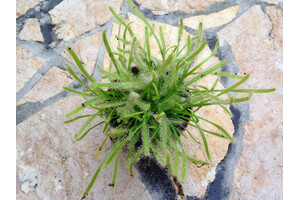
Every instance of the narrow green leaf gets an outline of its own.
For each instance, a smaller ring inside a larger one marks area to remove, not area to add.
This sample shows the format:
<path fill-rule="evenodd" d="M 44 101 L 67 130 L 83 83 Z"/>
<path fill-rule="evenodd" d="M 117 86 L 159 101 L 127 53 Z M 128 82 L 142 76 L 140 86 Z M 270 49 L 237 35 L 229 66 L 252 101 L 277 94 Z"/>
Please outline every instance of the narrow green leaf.
<path fill-rule="evenodd" d="M 165 119 L 165 117 L 163 117 L 160 124 L 160 135 L 159 133 L 160 137 L 161 143 L 163 149 L 165 149 L 167 141 L 167 123 Z"/>
<path fill-rule="evenodd" d="M 109 137 L 108 135 L 103 141 L 97 150 L 96 155 L 95 153 L 95 158 L 97 158 L 99 154 L 106 142 Z"/>
<path fill-rule="evenodd" d="M 103 39 L 103 42 L 107 51 L 112 62 L 115 67 L 115 68 L 117 72 L 119 76 L 120 74 L 120 67 L 116 60 L 112 51 L 108 42 L 106 34 L 106 30 L 102 32 L 104 33 L 102 35 Z"/>
<path fill-rule="evenodd" d="M 82 134 L 80 138 L 77 139 L 77 141 L 79 141 L 83 139 L 91 130 L 100 125 L 104 123 L 104 121 L 103 121 L 99 123 L 98 123 L 90 128 Z"/>
<path fill-rule="evenodd" d="M 130 45 L 132 43 L 130 41 L 123 39 L 117 36 L 115 36 L 116 39 L 120 41 L 124 44 L 126 45 Z"/>
<path fill-rule="evenodd" d="M 140 69 L 144 71 L 145 72 L 147 72 L 149 69 L 141 57 L 137 51 L 134 51 L 133 54 L 134 55 L 134 59 L 137 63 Z"/>
<path fill-rule="evenodd" d="M 196 47 L 197 49 L 199 47 L 202 36 L 202 21 L 201 23 L 200 21 L 199 26 L 197 34 Z"/>
<path fill-rule="evenodd" d="M 148 131 L 146 126 L 146 122 L 143 122 L 142 129 L 143 143 L 144 147 L 145 155 L 148 156 L 150 155 L 149 146 L 149 140 Z"/>
<path fill-rule="evenodd" d="M 188 62 L 194 59 L 203 49 L 206 45 L 207 43 L 207 41 L 203 41 L 205 42 L 198 48 L 189 56 L 185 59 L 186 61 L 187 62 Z"/>
<path fill-rule="evenodd" d="M 165 62 L 161 65 L 157 71 L 157 75 L 160 76 L 165 70 L 169 65 L 171 63 L 175 56 L 175 53 L 176 47 L 171 54 L 170 56 L 169 54 L 169 56 Z"/>
<path fill-rule="evenodd" d="M 216 95 L 219 96 L 220 96 L 229 92 L 233 89 L 234 89 L 244 83 L 250 76 L 248 73 L 246 76 L 239 81 L 233 85 L 225 89 L 218 94 Z"/>
<path fill-rule="evenodd" d="M 174 144 L 174 155 L 173 168 L 173 172 L 175 176 L 177 176 L 178 170 L 178 157 L 179 153 L 177 147 L 177 142 L 175 139 Z"/>
<path fill-rule="evenodd" d="M 132 163 L 129 167 L 130 171 L 130 175 L 133 179 L 134 177 L 133 171 L 133 167 Z"/>
<path fill-rule="evenodd" d="M 104 165 L 103 164 L 103 169 L 106 169 L 109 165 L 113 159 L 119 152 L 123 147 L 133 136 L 135 132 L 134 130 L 133 132 L 132 132 L 124 139 L 123 140 L 121 143 L 119 143 L 108 159 L 106 161 Z"/>
<path fill-rule="evenodd" d="M 77 65 L 81 72 L 89 81 L 94 82 L 94 81 L 91 77 L 87 72 L 83 66 L 81 62 L 75 53 L 71 48 L 72 47 L 67 47 L 67 50 L 70 54 L 76 63 L 76 65 Z"/>
<path fill-rule="evenodd" d="M 118 102 L 106 103 L 98 106 L 98 108 L 102 109 L 105 108 L 117 107 L 123 105 L 127 103 L 124 101 L 122 102 Z"/>
<path fill-rule="evenodd" d="M 166 152 L 166 162 L 168 170 L 172 175 L 171 159 L 171 156 L 169 151 L 168 150 L 164 151 Z"/>
<path fill-rule="evenodd" d="M 128 152 L 126 157 L 125 158 L 126 162 L 130 156 L 131 157 L 132 152 L 135 150 L 135 146 L 134 146 L 138 140 L 140 136 L 140 130 L 133 138 L 130 142 L 128 146 L 129 151 Z M 138 129 L 140 129 L 139 127 Z"/>
<path fill-rule="evenodd" d="M 211 90 L 214 90 L 216 86 L 220 79 L 219 76 L 215 81 L 212 87 L 211 86 Z"/>
<path fill-rule="evenodd" d="M 91 190 L 92 187 L 99 174 L 101 170 L 103 165 L 107 159 L 110 155 L 111 153 L 115 148 L 117 143 L 115 143 L 115 144 L 106 155 L 104 159 L 94 174 L 94 175 L 91 180 L 83 195 L 83 198 L 85 198 L 90 190 Z"/>
<path fill-rule="evenodd" d="M 219 63 L 213 67 L 208 69 L 208 70 L 205 71 L 200 73 L 200 74 L 196 76 L 185 84 L 186 87 L 192 84 L 200 79 L 205 76 L 209 74 L 223 66 L 226 62 L 227 61 L 223 61 Z"/>
<path fill-rule="evenodd" d="M 99 67 L 98 66 L 99 71 L 103 74 L 112 79 L 117 80 L 124 81 L 124 79 L 114 73 L 109 72 Z"/>
<path fill-rule="evenodd" d="M 76 74 L 71 67 L 67 64 L 68 65 L 66 65 L 68 70 L 70 73 L 75 79 L 76 80 L 82 85 L 87 88 L 90 89 Z"/>
<path fill-rule="evenodd" d="M 96 113 L 85 122 L 87 123 L 85 123 L 74 137 L 75 139 L 79 139 L 78 138 L 81 134 L 86 128 L 94 119 L 95 117 L 99 115 L 99 112 Z"/>
<path fill-rule="evenodd" d="M 151 55 L 150 48 L 149 35 L 148 28 L 149 27 L 145 26 L 145 43 L 147 51 L 148 63 L 149 67 L 151 67 Z"/>
<path fill-rule="evenodd" d="M 242 76 L 241 76 L 233 74 L 222 72 L 215 72 L 215 75 L 227 77 L 239 79 L 242 79 L 244 77 Z"/>
<path fill-rule="evenodd" d="M 272 92 L 276 90 L 276 88 L 271 88 L 273 89 L 235 89 L 231 90 L 231 92 L 235 92 L 246 93 L 265 93 Z"/>
<path fill-rule="evenodd" d="M 222 127 L 221 126 L 210 121 L 206 119 L 199 116 L 197 116 L 198 118 L 209 123 L 213 125 L 217 128 L 224 133 L 229 140 L 234 143 L 235 141 L 235 139 L 231 137 L 229 133 Z"/>
<path fill-rule="evenodd" d="M 160 36 L 162 44 L 163 52 L 162 57 L 163 55 L 163 62 L 165 60 L 165 56 L 166 46 L 164 37 L 163 30 L 161 26 L 159 26 Z"/>
<path fill-rule="evenodd" d="M 187 40 L 187 55 L 190 55 L 191 51 L 191 38 L 189 34 L 188 33 Z"/>
<path fill-rule="evenodd" d="M 127 165 L 129 167 L 143 154 L 144 150 L 143 148 L 140 148 L 136 154 L 131 158 Z"/>
<path fill-rule="evenodd" d="M 92 116 L 93 115 L 81 115 L 83 116 L 79 116 L 74 118 L 70 120 L 64 121 L 65 124 L 73 122 L 79 119 Z"/>
<path fill-rule="evenodd" d="M 100 96 L 97 97 L 92 99 L 86 102 L 77 108 L 72 111 L 66 115 L 66 117 L 70 117 L 74 115 L 75 114 L 76 114 L 91 104 L 97 102 L 97 101 L 106 100 L 102 97 Z"/>
<path fill-rule="evenodd" d="M 113 176 L 112 185 L 112 189 L 114 189 L 116 182 L 118 170 L 119 160 L 119 156 L 117 156 L 115 160 L 114 172 Z"/>
<path fill-rule="evenodd" d="M 194 158 L 187 156 L 187 160 L 188 160 L 196 164 L 201 165 L 210 165 L 210 163 L 204 161 L 198 160 Z"/>
<path fill-rule="evenodd" d="M 176 54 L 178 57 L 179 54 L 178 53 L 180 45 L 181 37 L 182 37 L 183 27 L 183 20 L 181 17 L 180 20 L 179 25 L 180 23 L 179 27 L 178 36 L 177 43 L 177 47 Z"/>
<path fill-rule="evenodd" d="M 203 131 L 198 124 L 199 123 L 195 123 L 195 124 L 197 127 L 201 135 L 202 139 L 205 149 L 205 150 L 208 160 L 212 160 L 211 159 L 208 147 L 207 141 L 204 133 L 203 132 Z"/>
<path fill-rule="evenodd" d="M 136 42 L 136 40 L 138 39 L 134 38 L 132 44 L 130 53 L 128 61 L 128 68 L 127 66 L 128 70 L 129 72 L 131 69 L 131 64 L 133 60 L 134 53 Z"/>
<path fill-rule="evenodd" d="M 146 19 L 140 11 L 139 11 L 131 0 L 128 0 L 129 3 L 132 8 L 139 17 L 148 27 L 150 31 L 154 37 L 159 47 L 162 57 L 163 58 L 164 51 L 163 50 L 159 40 L 153 28 Z"/>
<path fill-rule="evenodd" d="M 117 88 L 115 89 L 121 88 L 125 89 L 141 87 L 145 86 L 146 82 L 142 81 L 138 81 L 136 82 L 128 82 L 112 83 L 91 83 L 91 86 L 94 87 L 102 87 Z"/>
<path fill-rule="evenodd" d="M 70 92 L 72 92 L 76 94 L 78 94 L 84 96 L 96 96 L 93 94 L 89 94 L 75 90 L 71 88 L 65 87 L 63 87 L 64 89 Z"/>

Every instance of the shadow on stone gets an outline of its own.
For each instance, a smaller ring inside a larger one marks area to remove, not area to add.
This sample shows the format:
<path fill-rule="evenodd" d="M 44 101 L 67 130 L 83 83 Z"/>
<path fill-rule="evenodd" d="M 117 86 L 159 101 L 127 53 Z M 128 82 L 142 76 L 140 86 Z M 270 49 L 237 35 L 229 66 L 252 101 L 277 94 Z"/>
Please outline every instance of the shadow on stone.
<path fill-rule="evenodd" d="M 153 200 L 177 200 L 177 196 L 176 191 L 172 182 L 169 177 L 167 171 L 158 165 L 156 160 L 154 158 L 148 157 L 143 157 L 137 162 L 135 167 L 137 168 L 139 175 L 140 180 L 144 183 L 145 186 L 151 196 Z"/>

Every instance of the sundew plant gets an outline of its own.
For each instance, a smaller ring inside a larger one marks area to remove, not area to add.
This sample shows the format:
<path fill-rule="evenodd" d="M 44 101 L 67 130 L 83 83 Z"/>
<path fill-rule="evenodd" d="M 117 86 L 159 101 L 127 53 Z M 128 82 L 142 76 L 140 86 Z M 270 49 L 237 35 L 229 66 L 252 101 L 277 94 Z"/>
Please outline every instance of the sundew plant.
<path fill-rule="evenodd" d="M 66 90 L 82 96 L 87 101 L 65 116 L 70 118 L 89 106 L 95 110 L 94 114 L 77 116 L 64 123 L 73 122 L 81 118 L 87 118 L 86 122 L 74 137 L 78 142 L 82 139 L 93 129 L 100 125 L 105 124 L 102 131 L 105 137 L 96 153 L 96 157 L 109 138 L 112 142 L 112 146 L 104 158 L 83 195 L 84 198 L 89 192 L 101 170 L 107 169 L 114 160 L 114 170 L 112 181 L 109 185 L 114 188 L 117 178 L 120 151 L 123 149 L 127 154 L 125 159 L 129 168 L 129 172 L 133 177 L 133 165 L 140 157 L 149 156 L 155 157 L 159 164 L 166 167 L 171 175 L 177 177 L 180 169 L 180 181 L 184 182 L 186 177 L 188 161 L 200 165 L 208 165 L 211 160 L 209 149 L 218 147 L 208 147 L 205 133 L 212 134 L 235 143 L 234 138 L 222 127 L 202 116 L 197 116 L 196 111 L 205 106 L 216 105 L 220 106 L 231 116 L 231 112 L 227 109 L 226 105 L 248 101 L 253 93 L 265 93 L 274 91 L 276 89 L 236 89 L 249 78 L 249 74 L 243 76 L 221 72 L 218 70 L 226 63 L 223 61 L 205 71 L 197 72 L 205 63 L 217 54 L 218 41 L 216 44 L 212 54 L 198 64 L 194 63 L 196 56 L 207 46 L 207 41 L 202 41 L 202 24 L 200 23 L 198 32 L 196 36 L 188 35 L 186 44 L 180 46 L 183 29 L 183 19 L 179 20 L 178 39 L 177 43 L 171 46 L 166 46 L 162 26 L 157 34 L 154 30 L 154 26 L 150 24 L 135 6 L 132 1 L 128 1 L 134 11 L 145 24 L 145 37 L 144 46 L 141 45 L 130 26 L 131 22 L 127 23 L 110 8 L 113 15 L 124 28 L 122 32 L 115 36 L 119 43 L 114 52 L 108 41 L 106 31 L 103 32 L 103 41 L 111 61 L 110 70 L 105 70 L 99 66 L 98 70 L 102 73 L 104 82 L 97 82 L 87 72 L 73 50 L 69 46 L 67 50 L 73 58 L 82 74 L 86 80 L 81 80 L 69 65 L 66 66 L 71 74 L 86 89 L 79 91 L 65 87 Z M 190 138 L 198 145 L 202 145 L 206 153 L 207 161 L 198 160 L 187 155 L 181 137 Z M 236 83 L 225 89 L 215 89 L 221 75 L 236 79 Z M 198 80 L 208 75 L 214 75 L 218 77 L 211 88 L 205 87 L 197 84 Z M 150 37 L 154 37 L 159 48 L 161 57 L 157 58 L 151 55 Z M 220 133 L 209 131 L 199 125 L 198 121 L 205 121 L 216 127 Z M 188 126 L 195 127 L 201 136 L 202 142 L 196 140 L 186 128 Z M 247 97 L 235 98 L 228 92 L 239 93 L 248 93 Z"/>

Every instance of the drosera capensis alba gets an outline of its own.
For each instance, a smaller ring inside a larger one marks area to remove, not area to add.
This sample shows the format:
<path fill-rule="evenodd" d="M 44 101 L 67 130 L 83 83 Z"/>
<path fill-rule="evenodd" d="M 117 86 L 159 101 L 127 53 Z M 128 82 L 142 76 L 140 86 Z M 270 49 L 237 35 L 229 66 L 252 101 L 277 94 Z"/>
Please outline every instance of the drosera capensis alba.
<path fill-rule="evenodd" d="M 269 89 L 238 89 L 251 76 L 248 74 L 243 76 L 218 71 L 227 61 L 221 62 L 204 71 L 198 72 L 196 71 L 217 54 L 218 40 L 211 54 L 205 59 L 199 63 L 195 63 L 195 59 L 208 43 L 202 40 L 202 23 L 199 24 L 199 28 L 196 36 L 187 35 L 187 44 L 182 45 L 183 19 L 179 20 L 178 38 L 177 43 L 167 47 L 162 27 L 159 27 L 159 33 L 155 32 L 153 27 L 135 6 L 132 1 L 128 0 L 130 5 L 138 16 L 145 24 L 145 37 L 144 46 L 141 45 L 130 26 L 133 22 L 127 23 L 110 8 L 112 13 L 119 23 L 124 28 L 123 32 L 115 36 L 118 41 L 118 46 L 115 51 L 110 45 L 105 31 L 103 31 L 103 42 L 110 59 L 110 70 L 98 67 L 105 82 L 98 82 L 88 74 L 83 65 L 73 50 L 69 46 L 67 49 L 86 81 L 81 80 L 71 67 L 67 65 L 68 72 L 86 89 L 79 91 L 64 87 L 68 91 L 80 95 L 85 99 L 84 103 L 65 116 L 71 117 L 88 107 L 94 108 L 95 113 L 91 115 L 83 115 L 75 117 L 64 123 L 74 122 L 78 119 L 87 118 L 86 122 L 74 137 L 78 141 L 82 139 L 93 129 L 105 123 L 102 133 L 106 136 L 104 140 L 99 142 L 99 148 L 96 153 L 96 158 L 109 138 L 112 142 L 112 146 L 100 164 L 83 195 L 84 198 L 91 189 L 101 170 L 108 168 L 115 160 L 112 181 L 109 185 L 113 188 L 117 185 L 117 178 L 119 163 L 119 154 L 122 149 L 126 149 L 126 159 L 129 172 L 133 177 L 133 164 L 140 158 L 144 156 L 155 157 L 159 164 L 167 167 L 169 173 L 183 183 L 187 174 L 187 166 L 189 162 L 199 165 L 209 165 L 211 160 L 210 149 L 215 147 L 209 147 L 204 132 L 233 142 L 236 141 L 224 128 L 202 116 L 197 116 L 196 111 L 205 106 L 218 105 L 232 117 L 231 111 L 225 106 L 232 104 L 244 102 L 249 100 L 253 93 L 266 93 L 275 91 L 275 88 Z M 198 160 L 187 155 L 180 137 L 190 137 L 196 144 L 204 147 L 207 159 L 206 161 Z M 215 89 L 221 76 L 238 80 L 231 86 L 224 89 Z M 208 75 L 218 76 L 211 89 L 197 84 L 199 80 Z M 150 40 L 153 36 L 159 48 L 161 57 L 152 57 Z M 186 130 L 186 126 L 194 126 L 199 132 L 202 142 L 196 140 L 190 132 Z M 205 121 L 218 129 L 219 133 L 210 131 L 199 125 L 199 121 Z M 236 98 L 228 93 L 247 93 L 246 97 Z M 181 162 L 181 168 L 180 177 L 178 177 L 179 161 Z"/>

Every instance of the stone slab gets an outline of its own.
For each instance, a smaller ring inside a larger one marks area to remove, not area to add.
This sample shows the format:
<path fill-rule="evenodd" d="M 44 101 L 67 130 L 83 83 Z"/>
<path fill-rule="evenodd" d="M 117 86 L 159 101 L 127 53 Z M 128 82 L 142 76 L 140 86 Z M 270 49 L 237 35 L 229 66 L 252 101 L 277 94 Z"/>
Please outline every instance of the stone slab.
<path fill-rule="evenodd" d="M 40 29 L 40 23 L 39 25 L 38 19 L 34 18 L 29 18 L 21 32 L 20 31 L 19 38 L 22 40 L 30 40 L 43 42 L 44 41 L 43 36 Z"/>
<path fill-rule="evenodd" d="M 80 199 L 83 193 L 104 156 L 108 151 L 111 145 L 109 140 L 102 150 L 98 158 L 94 157 L 95 153 L 105 137 L 101 132 L 103 127 L 92 130 L 81 142 L 77 142 L 72 138 L 85 122 L 86 119 L 80 120 L 75 123 L 68 124 L 64 124 L 66 114 L 80 105 L 85 101 L 82 97 L 76 96 L 71 96 L 59 101 L 45 108 L 27 119 L 17 126 L 16 140 L 17 164 L 16 170 L 17 182 L 16 194 L 18 199 Z M 135 178 L 131 178 L 127 167 L 121 152 L 120 157 L 119 169 L 117 181 L 117 187 L 113 190 L 107 185 L 111 183 L 115 163 L 111 163 L 112 166 L 101 172 L 95 184 L 86 199 L 101 199 L 105 200 L 118 199 L 122 200 L 133 199 L 139 200 L 140 199 L 151 200 L 150 196 L 136 176 Z M 91 114 L 96 111 L 87 108 L 82 114 Z M 94 123 L 101 121 L 102 119 L 96 118 Z M 137 173 L 135 169 L 134 173 Z"/>
<path fill-rule="evenodd" d="M 283 101 L 282 80 L 283 70 L 282 63 L 282 10 L 275 6 L 267 7 L 266 13 L 262 10 L 260 6 L 254 6 L 244 13 L 242 16 L 227 27 L 218 34 L 221 45 L 225 41 L 231 45 L 236 64 L 240 67 L 241 73 L 247 73 L 251 74 L 250 79 L 245 83 L 245 88 L 276 88 L 275 92 L 267 94 L 258 94 L 254 95 L 250 102 L 251 114 L 251 121 L 244 125 L 244 134 L 242 155 L 235 169 L 233 188 L 231 199 L 282 199 L 282 99 Z"/>
<path fill-rule="evenodd" d="M 18 92 L 31 78 L 37 71 L 45 62 L 46 61 L 42 58 L 33 56 L 33 54 L 28 50 L 22 47 L 18 46 L 16 46 L 16 91 Z"/>
<path fill-rule="evenodd" d="M 54 27 L 54 31 L 58 38 L 67 41 L 75 38 L 90 30 L 94 29 L 98 25 L 102 25 L 109 21 L 113 17 L 109 9 L 109 6 L 114 8 L 114 10 L 118 13 L 123 0 L 114 0 L 110 1 L 102 0 L 87 0 L 83 1 L 79 0 L 64 0 L 53 9 L 49 13 L 51 17 Z"/>

